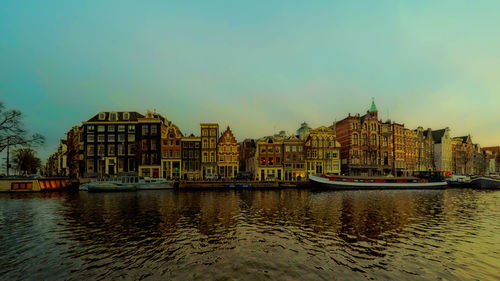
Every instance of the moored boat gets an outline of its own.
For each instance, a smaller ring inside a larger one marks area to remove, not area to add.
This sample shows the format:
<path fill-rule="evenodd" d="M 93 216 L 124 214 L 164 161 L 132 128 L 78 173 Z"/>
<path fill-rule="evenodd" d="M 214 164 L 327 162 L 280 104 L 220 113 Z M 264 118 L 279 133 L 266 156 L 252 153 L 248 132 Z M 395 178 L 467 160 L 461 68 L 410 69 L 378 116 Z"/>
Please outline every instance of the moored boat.
<path fill-rule="evenodd" d="M 471 181 L 471 185 L 476 188 L 487 189 L 500 189 L 500 178 L 495 177 L 479 177 L 477 178 L 476 178 Z"/>
<path fill-rule="evenodd" d="M 139 178 L 139 180 L 137 184 L 136 185 L 137 190 L 156 190 L 169 189 L 173 189 L 174 187 L 174 183 L 165 179 L 161 178 L 151 178 L 153 179 L 147 178 Z"/>
<path fill-rule="evenodd" d="M 469 176 L 463 175 L 453 175 L 448 179 L 446 181 L 449 186 L 457 187 L 461 187 L 467 185 L 468 185 L 471 183 L 471 179 Z"/>
<path fill-rule="evenodd" d="M 108 180 L 100 180 L 89 182 L 87 185 L 87 190 L 90 192 L 106 192 L 127 191 L 136 191 L 136 185 L 138 181 L 138 177 L 132 176 L 124 176 L 124 177 Z"/>
<path fill-rule="evenodd" d="M 410 177 L 401 178 L 391 177 L 356 177 L 334 176 L 324 176 L 309 175 L 309 179 L 313 185 L 324 188 L 339 189 L 417 189 L 445 188 L 447 184 L 445 181 L 431 182 L 422 179 Z"/>

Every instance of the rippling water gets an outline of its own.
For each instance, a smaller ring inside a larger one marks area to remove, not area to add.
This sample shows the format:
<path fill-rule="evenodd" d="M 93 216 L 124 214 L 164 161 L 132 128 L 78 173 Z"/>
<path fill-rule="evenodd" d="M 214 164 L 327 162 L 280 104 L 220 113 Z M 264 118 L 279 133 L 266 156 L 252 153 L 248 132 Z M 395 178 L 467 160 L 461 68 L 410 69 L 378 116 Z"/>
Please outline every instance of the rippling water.
<path fill-rule="evenodd" d="M 232 280 L 236 279 L 255 280 L 333 280 L 372 279 L 489 280 L 500 279 L 500 191 L 453 190 L 349 191 L 312 192 L 308 190 L 287 189 L 283 190 L 243 191 L 149 191 L 97 194 L 85 193 L 0 194 L 0 280 L 89 279 L 121 279 Z"/>

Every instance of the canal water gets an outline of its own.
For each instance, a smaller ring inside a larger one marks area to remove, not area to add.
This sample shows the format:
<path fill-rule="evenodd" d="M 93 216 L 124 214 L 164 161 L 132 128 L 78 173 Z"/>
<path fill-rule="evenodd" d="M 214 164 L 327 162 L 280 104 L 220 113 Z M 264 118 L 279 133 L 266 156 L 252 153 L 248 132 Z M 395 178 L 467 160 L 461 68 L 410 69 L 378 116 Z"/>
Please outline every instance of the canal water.
<path fill-rule="evenodd" d="M 0 280 L 80 280 L 84 279 L 171 280 L 385 280 L 500 280 L 500 192 L 465 189 L 436 190 L 320 191 L 285 189 L 281 190 L 233 191 L 147 191 L 123 193 L 56 193 L 0 194 Z"/>

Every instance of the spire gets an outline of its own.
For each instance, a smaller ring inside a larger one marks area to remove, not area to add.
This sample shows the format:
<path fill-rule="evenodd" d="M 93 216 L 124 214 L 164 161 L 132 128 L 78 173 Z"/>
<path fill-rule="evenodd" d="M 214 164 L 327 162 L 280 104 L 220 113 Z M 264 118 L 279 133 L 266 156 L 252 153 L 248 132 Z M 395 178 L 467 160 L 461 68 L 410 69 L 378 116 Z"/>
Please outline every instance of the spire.
<path fill-rule="evenodd" d="M 374 98 L 372 96 L 372 102 L 370 110 L 370 112 L 374 112 L 377 111 L 377 110 L 376 106 L 374 102 Z"/>

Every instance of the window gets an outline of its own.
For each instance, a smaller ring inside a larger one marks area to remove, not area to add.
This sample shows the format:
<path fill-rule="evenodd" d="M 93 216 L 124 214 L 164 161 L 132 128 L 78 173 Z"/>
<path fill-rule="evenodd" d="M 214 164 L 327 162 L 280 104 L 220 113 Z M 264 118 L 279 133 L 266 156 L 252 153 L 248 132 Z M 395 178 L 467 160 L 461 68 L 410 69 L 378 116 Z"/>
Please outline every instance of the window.
<path fill-rule="evenodd" d="M 89 156 L 93 156 L 94 154 L 94 145 L 88 145 L 87 148 L 87 155 Z"/>
<path fill-rule="evenodd" d="M 94 142 L 94 137 L 96 137 L 92 134 L 88 134 L 90 135 L 87 135 L 87 142 Z"/>
<path fill-rule="evenodd" d="M 180 157 L 179 152 L 177 149 L 175 152 L 175 157 L 178 158 Z"/>
<path fill-rule="evenodd" d="M 180 141 L 178 140 L 175 141 L 177 147 L 178 146 L 180 145 Z"/>
<path fill-rule="evenodd" d="M 157 125 L 151 125 L 151 135 L 153 135 L 153 136 L 157 135 Z"/>
<path fill-rule="evenodd" d="M 119 134 L 118 137 L 118 142 L 124 142 L 125 140 L 125 135 L 123 134 Z"/>
<path fill-rule="evenodd" d="M 261 165 L 266 165 L 266 158 L 265 157 L 261 157 L 260 164 Z"/>
<path fill-rule="evenodd" d="M 334 153 L 336 152 L 332 153 L 332 158 L 335 158 L 333 159 L 338 158 L 338 153 Z"/>
<path fill-rule="evenodd" d="M 115 154 L 115 146 L 114 144 L 110 144 L 109 146 L 108 144 L 108 155 L 110 156 L 114 156 Z"/>
<path fill-rule="evenodd" d="M 367 145 L 367 136 L 368 135 L 364 134 L 362 136 L 362 143 L 363 145 Z"/>
<path fill-rule="evenodd" d="M 125 125 L 118 125 L 118 132 L 125 132 Z"/>
<path fill-rule="evenodd" d="M 108 125 L 108 132 L 115 132 L 115 125 Z"/>
<path fill-rule="evenodd" d="M 111 134 L 109 135 L 108 136 L 108 142 L 115 142 L 115 135 Z"/>
<path fill-rule="evenodd" d="M 152 139 L 151 142 L 151 150 L 156 150 L 157 146 L 157 141 L 156 139 Z"/>
<path fill-rule="evenodd" d="M 105 135 L 101 134 L 99 134 L 98 137 L 98 142 L 105 142 Z"/>
<path fill-rule="evenodd" d="M 281 161 L 280 157 L 276 157 L 276 164 L 280 164 L 280 159 Z"/>
<path fill-rule="evenodd" d="M 277 146 L 276 145 L 275 150 L 276 153 L 280 153 L 280 148 L 281 147 Z"/>
<path fill-rule="evenodd" d="M 203 155 L 203 162 L 208 162 L 207 156 L 208 156 L 207 152 L 204 152 Z"/>
<path fill-rule="evenodd" d="M 149 129 L 148 125 L 143 125 L 142 128 L 142 134 L 143 136 L 148 135 L 149 131 Z"/>
<path fill-rule="evenodd" d="M 128 125 L 128 131 L 131 132 L 135 132 L 135 125 Z"/>
<path fill-rule="evenodd" d="M 292 146 L 292 152 L 296 152 L 297 151 L 297 147 L 296 146 Z"/>
<path fill-rule="evenodd" d="M 208 136 L 208 131 L 205 129 L 202 130 L 202 135 L 204 136 Z"/>
<path fill-rule="evenodd" d="M 93 132 L 94 130 L 94 126 L 92 125 L 88 125 L 87 128 L 87 132 Z"/>
<path fill-rule="evenodd" d="M 105 130 L 105 126 L 101 125 L 99 125 L 98 128 L 98 132 L 104 132 Z"/>
<path fill-rule="evenodd" d="M 377 136 L 376 135 L 372 135 L 371 145 L 372 144 L 373 145 L 377 145 Z"/>
<path fill-rule="evenodd" d="M 215 162 L 215 157 L 214 152 L 211 152 L 210 155 L 210 162 Z"/>
<path fill-rule="evenodd" d="M 102 113 L 99 113 L 98 119 L 101 120 L 105 120 L 105 118 L 106 114 L 104 112 L 100 112 Z"/>
<path fill-rule="evenodd" d="M 135 153 L 135 146 L 130 144 L 128 146 L 128 155 L 134 155 Z"/>
<path fill-rule="evenodd" d="M 135 135 L 133 134 L 128 134 L 128 142 L 134 142 L 135 140 Z"/>
<path fill-rule="evenodd" d="M 104 156 L 104 155 L 105 151 L 104 153 L 105 148 L 104 144 L 99 144 L 98 147 L 98 156 Z"/>
<path fill-rule="evenodd" d="M 210 134 L 210 136 L 216 136 L 216 132 L 215 129 L 211 129 Z"/>
<path fill-rule="evenodd" d="M 92 159 L 88 159 L 90 160 L 87 160 L 87 172 L 91 173 L 94 172 L 94 161 Z"/>
<path fill-rule="evenodd" d="M 142 140 L 141 145 L 142 150 L 148 150 L 148 140 Z"/>
<path fill-rule="evenodd" d="M 359 135 L 355 134 L 353 136 L 353 143 L 354 145 L 358 145 L 358 136 Z"/>
<path fill-rule="evenodd" d="M 203 148 L 208 148 L 207 141 L 205 138 L 203 141 Z"/>
<path fill-rule="evenodd" d="M 210 148 L 215 148 L 215 139 L 211 139 L 210 142 Z"/>
<path fill-rule="evenodd" d="M 109 120 L 112 121 L 117 121 L 117 114 L 116 112 L 112 112 L 111 114 L 110 112 Z"/>
<path fill-rule="evenodd" d="M 128 112 L 124 112 L 123 115 L 123 119 L 125 120 L 129 120 L 130 116 L 130 113 Z"/>
<path fill-rule="evenodd" d="M 122 144 L 118 144 L 118 155 L 123 155 L 125 154 L 124 145 Z"/>
<path fill-rule="evenodd" d="M 274 158 L 269 158 L 268 161 L 268 165 L 272 165 L 270 166 L 274 165 Z"/>

